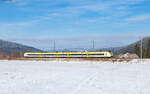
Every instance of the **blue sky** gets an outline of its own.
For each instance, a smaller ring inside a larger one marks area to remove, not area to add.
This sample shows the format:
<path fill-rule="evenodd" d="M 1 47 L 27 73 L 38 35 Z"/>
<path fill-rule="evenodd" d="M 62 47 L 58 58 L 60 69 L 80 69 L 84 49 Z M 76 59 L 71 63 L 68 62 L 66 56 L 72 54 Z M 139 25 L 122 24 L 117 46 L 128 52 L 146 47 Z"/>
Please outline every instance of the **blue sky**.
<path fill-rule="evenodd" d="M 54 39 L 56 42 L 57 48 L 81 48 L 85 47 L 90 48 L 91 46 L 91 40 L 95 40 L 97 49 L 98 48 L 113 47 L 117 46 L 121 46 L 129 44 L 139 39 L 144 36 L 148 36 L 150 32 L 150 0 L 13 0 L 7 1 L 1 0 L 0 3 L 0 39 L 6 40 L 13 41 L 24 44 L 33 46 L 38 48 L 47 49 L 51 49 Z"/>

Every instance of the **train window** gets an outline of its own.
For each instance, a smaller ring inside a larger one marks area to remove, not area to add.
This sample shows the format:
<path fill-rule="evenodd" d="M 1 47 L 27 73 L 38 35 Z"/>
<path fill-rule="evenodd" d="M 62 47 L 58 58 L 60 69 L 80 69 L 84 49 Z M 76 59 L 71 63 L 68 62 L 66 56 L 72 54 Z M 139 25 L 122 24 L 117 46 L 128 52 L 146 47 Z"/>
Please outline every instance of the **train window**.
<path fill-rule="evenodd" d="M 87 55 L 85 54 L 68 54 L 71 55 Z"/>
<path fill-rule="evenodd" d="M 55 54 L 41 54 L 42 56 L 51 55 L 57 55 Z"/>
<path fill-rule="evenodd" d="M 26 54 L 28 55 L 32 55 L 36 56 L 40 54 Z"/>
<path fill-rule="evenodd" d="M 26 55 L 31 55 L 36 56 L 40 55 L 44 56 L 49 55 L 57 55 L 55 54 L 28 54 Z"/>
<path fill-rule="evenodd" d="M 104 55 L 104 53 L 97 53 L 99 54 L 91 53 L 93 54 L 90 53 L 89 55 Z"/>

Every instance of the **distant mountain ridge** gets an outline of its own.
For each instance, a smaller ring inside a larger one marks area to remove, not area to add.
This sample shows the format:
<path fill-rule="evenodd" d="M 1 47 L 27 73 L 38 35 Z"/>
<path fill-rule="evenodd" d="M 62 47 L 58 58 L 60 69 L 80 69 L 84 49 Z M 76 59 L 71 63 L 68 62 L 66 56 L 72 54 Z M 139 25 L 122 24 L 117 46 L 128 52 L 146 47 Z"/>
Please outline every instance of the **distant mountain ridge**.
<path fill-rule="evenodd" d="M 135 46 L 136 44 L 141 45 L 141 40 L 138 41 L 127 46 L 123 47 L 119 49 L 114 53 L 119 54 L 124 54 L 128 52 L 129 53 L 136 53 L 134 52 Z M 148 41 L 150 38 L 150 37 L 146 37 L 142 39 L 142 44 L 144 48 L 146 48 Z"/>
<path fill-rule="evenodd" d="M 120 47 L 114 47 L 106 48 L 96 49 L 96 51 L 112 51 L 113 52 L 115 56 L 122 54 L 131 53 L 136 53 L 134 52 L 135 46 L 136 44 L 141 45 L 141 40 L 140 40 L 136 42 L 126 46 Z M 150 37 L 146 37 L 142 39 L 142 44 L 144 48 L 146 48 L 148 41 L 150 38 Z"/>
<path fill-rule="evenodd" d="M 8 54 L 12 52 L 12 51 L 19 52 L 23 52 L 21 51 L 26 52 L 26 51 L 33 52 L 42 52 L 42 50 L 32 47 L 24 45 L 18 43 L 6 41 L 4 40 L 0 40 L 0 48 L 1 52 L 8 53 Z"/>
<path fill-rule="evenodd" d="M 114 53 L 115 53 L 120 49 L 123 47 L 111 47 L 109 48 L 103 48 L 95 50 L 97 51 L 110 51 Z"/>

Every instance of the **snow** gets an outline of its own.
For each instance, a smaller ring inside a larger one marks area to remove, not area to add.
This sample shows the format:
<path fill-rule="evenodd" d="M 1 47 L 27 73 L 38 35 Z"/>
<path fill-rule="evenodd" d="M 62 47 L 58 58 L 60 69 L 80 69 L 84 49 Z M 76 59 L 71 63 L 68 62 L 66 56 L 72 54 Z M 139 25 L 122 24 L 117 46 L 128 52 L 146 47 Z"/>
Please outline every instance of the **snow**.
<path fill-rule="evenodd" d="M 74 61 L 70 62 L 64 61 L 21 61 L 17 60 L 19 61 L 0 61 L 0 94 L 150 94 L 150 60 L 143 60 L 144 63 L 140 63 L 139 60 L 135 60 L 128 62 L 121 63 L 117 62 L 116 63 L 106 62 L 101 63 L 92 61 Z"/>

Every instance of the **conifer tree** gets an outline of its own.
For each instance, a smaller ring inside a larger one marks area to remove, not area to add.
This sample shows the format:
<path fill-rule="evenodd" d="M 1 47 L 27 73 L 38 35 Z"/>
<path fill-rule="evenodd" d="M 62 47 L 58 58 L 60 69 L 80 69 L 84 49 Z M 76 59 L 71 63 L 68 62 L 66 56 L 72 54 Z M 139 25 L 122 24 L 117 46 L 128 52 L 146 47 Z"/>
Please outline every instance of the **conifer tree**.
<path fill-rule="evenodd" d="M 135 55 L 136 53 L 138 57 L 142 56 L 140 54 L 140 49 L 139 44 L 136 44 L 134 49 Z"/>
<path fill-rule="evenodd" d="M 145 52 L 145 58 L 150 58 L 150 40 L 149 38 L 148 42 Z"/>

